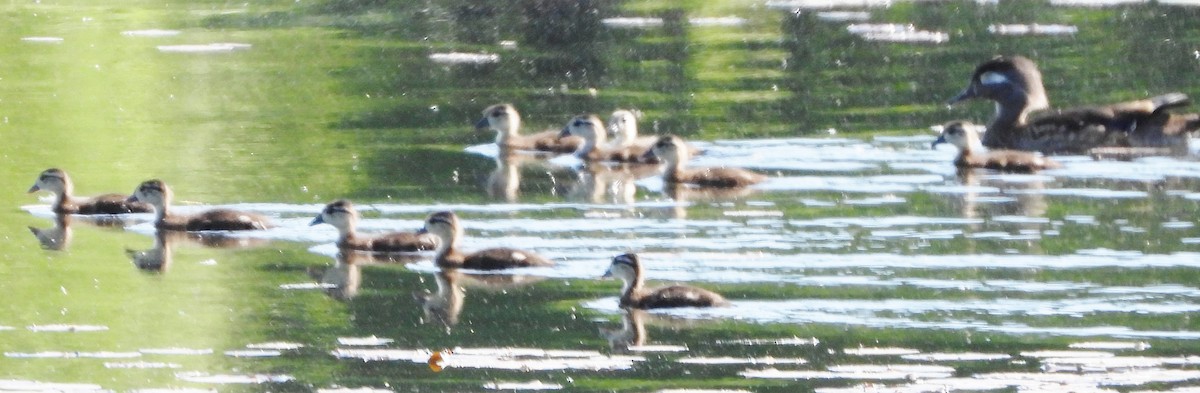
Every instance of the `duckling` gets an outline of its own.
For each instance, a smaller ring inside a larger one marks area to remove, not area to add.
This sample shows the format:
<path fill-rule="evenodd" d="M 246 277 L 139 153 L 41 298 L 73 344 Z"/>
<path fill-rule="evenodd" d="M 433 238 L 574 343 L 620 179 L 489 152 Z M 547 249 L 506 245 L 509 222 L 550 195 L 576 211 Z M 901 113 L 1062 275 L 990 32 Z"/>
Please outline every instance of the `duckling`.
<path fill-rule="evenodd" d="M 1044 112 L 1031 116 L 1035 112 L 1049 107 L 1049 101 L 1042 82 L 1042 76 L 1033 60 L 1020 56 L 994 58 L 977 66 L 966 89 L 950 100 L 950 104 L 977 98 L 996 101 L 996 115 L 987 127 L 988 131 L 983 137 L 982 144 L 990 148 L 1038 151 L 1048 154 L 1059 153 L 1084 153 L 1095 147 L 1160 147 L 1173 154 L 1187 153 L 1188 134 L 1200 128 L 1200 114 L 1167 114 L 1166 109 L 1184 106 L 1189 103 L 1188 97 L 1181 93 L 1170 93 L 1141 100 L 1118 103 L 1110 105 Z"/>
<path fill-rule="evenodd" d="M 131 202 L 127 201 L 127 196 L 118 194 L 106 194 L 88 198 L 75 198 L 71 195 L 73 191 L 73 183 L 65 171 L 57 168 L 51 168 L 42 172 L 27 193 L 31 193 L 43 190 L 57 194 L 52 207 L 54 212 L 60 214 L 80 214 L 84 215 L 105 214 L 143 213 L 152 212 L 153 208 L 145 203 Z"/>
<path fill-rule="evenodd" d="M 379 252 L 411 252 L 435 249 L 436 241 L 432 236 L 401 232 L 389 233 L 372 237 L 360 237 L 356 232 L 356 225 L 360 216 L 350 201 L 342 199 L 330 203 L 310 222 L 310 226 L 326 223 L 331 225 L 338 229 L 339 233 L 337 244 L 339 248 L 353 250 Z"/>
<path fill-rule="evenodd" d="M 667 183 L 682 183 L 705 187 L 743 187 L 758 183 L 766 179 L 764 175 L 737 168 L 717 167 L 694 169 L 685 168 L 690 155 L 682 138 L 674 135 L 667 135 L 660 138 L 651 149 L 645 155 L 645 160 L 660 159 L 667 164 L 663 179 Z"/>
<path fill-rule="evenodd" d="M 162 181 L 155 179 L 142 182 L 128 200 L 147 203 L 155 207 L 156 213 L 155 225 L 157 229 L 177 231 L 241 230 L 258 230 L 268 228 L 272 226 L 266 217 L 258 214 L 224 209 L 216 209 L 189 216 L 175 216 L 167 212 L 174 192 Z"/>
<path fill-rule="evenodd" d="M 427 217 L 424 227 L 419 233 L 428 233 L 439 238 L 435 259 L 437 266 L 445 268 L 463 268 L 485 270 L 494 270 L 519 267 L 546 266 L 552 266 L 553 262 L 531 252 L 509 248 L 494 248 L 482 250 L 468 254 L 464 254 L 457 250 L 457 246 L 461 241 L 464 230 L 460 225 L 458 217 L 452 212 L 448 211 L 434 212 Z"/>
<path fill-rule="evenodd" d="M 957 167 L 985 168 L 1011 172 L 1033 172 L 1037 170 L 1062 167 L 1056 161 L 1025 151 L 996 149 L 988 151 L 981 143 L 974 124 L 964 121 L 954 121 L 944 124 L 942 134 L 931 144 L 932 148 L 941 143 L 949 143 L 957 147 L 960 152 L 954 162 Z"/>
<path fill-rule="evenodd" d="M 596 115 L 586 114 L 573 117 L 562 130 L 559 136 L 577 136 L 583 138 L 583 143 L 573 154 L 582 160 L 594 161 L 637 162 L 641 157 L 636 146 L 618 147 L 611 146 L 606 143 L 607 135 L 603 123 Z"/>
<path fill-rule="evenodd" d="M 489 128 L 497 131 L 496 144 L 503 150 L 522 150 L 541 151 L 557 153 L 570 153 L 576 151 L 583 142 L 581 138 L 560 136 L 558 132 L 553 130 L 525 136 L 518 134 L 521 123 L 519 114 L 512 104 L 498 104 L 487 107 L 483 112 L 483 118 L 476 123 L 476 128 L 480 130 Z"/>
<path fill-rule="evenodd" d="M 639 136 L 637 124 L 637 117 L 631 110 L 617 110 L 610 116 L 609 123 L 609 128 L 614 139 L 608 143 L 609 150 L 629 149 L 631 154 L 641 157 L 647 152 L 660 137 L 654 136 Z M 690 144 L 687 144 L 689 152 L 692 156 L 703 154 L 702 150 Z"/>
<path fill-rule="evenodd" d="M 626 253 L 613 258 L 612 262 L 604 277 L 616 277 L 622 280 L 624 284 L 619 303 L 621 308 L 649 309 L 660 308 L 687 307 L 711 307 L 728 305 L 728 301 L 718 294 L 714 292 L 699 288 L 681 285 L 676 285 L 648 290 L 644 288 L 643 270 L 639 256 L 633 253 Z"/>

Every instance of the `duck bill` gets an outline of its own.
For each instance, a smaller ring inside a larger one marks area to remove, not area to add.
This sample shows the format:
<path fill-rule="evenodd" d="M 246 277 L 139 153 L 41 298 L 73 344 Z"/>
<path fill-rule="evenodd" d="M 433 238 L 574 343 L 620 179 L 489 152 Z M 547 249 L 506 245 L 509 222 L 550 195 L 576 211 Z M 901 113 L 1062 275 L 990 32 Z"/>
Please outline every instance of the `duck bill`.
<path fill-rule="evenodd" d="M 611 267 L 605 271 L 605 273 L 600 277 L 603 278 L 612 278 L 613 276 L 612 270 Z"/>
<path fill-rule="evenodd" d="M 572 135 L 570 131 L 569 127 L 564 127 L 560 132 L 558 136 L 559 138 L 563 138 L 568 137 Z"/>
<path fill-rule="evenodd" d="M 483 131 L 491 128 L 488 120 L 485 116 L 485 118 L 481 118 L 475 125 L 476 130 L 479 131 Z"/>
<path fill-rule="evenodd" d="M 652 150 L 648 150 L 638 158 L 642 162 L 653 163 L 658 162 L 658 158 Z"/>
<path fill-rule="evenodd" d="M 930 146 L 931 148 L 932 149 L 936 149 L 937 144 L 948 143 L 944 136 L 945 135 L 940 135 L 936 140 L 932 142 Z"/>
<path fill-rule="evenodd" d="M 39 191 L 40 191 L 40 187 L 36 184 L 34 184 L 28 189 L 27 193 L 33 193 Z"/>
<path fill-rule="evenodd" d="M 953 105 L 963 101 L 975 98 L 977 97 L 975 91 L 972 87 L 968 87 L 961 92 L 947 101 L 947 105 Z"/>
<path fill-rule="evenodd" d="M 428 230 L 425 228 L 423 227 L 419 229 L 416 232 L 417 235 L 425 235 L 429 234 Z"/>
<path fill-rule="evenodd" d="M 319 224 L 326 223 L 325 222 L 322 217 L 322 215 L 317 215 L 309 224 L 309 226 L 314 226 Z"/>
<path fill-rule="evenodd" d="M 136 195 L 130 195 L 130 196 L 126 198 L 125 202 L 130 203 L 136 202 L 140 202 Z"/>

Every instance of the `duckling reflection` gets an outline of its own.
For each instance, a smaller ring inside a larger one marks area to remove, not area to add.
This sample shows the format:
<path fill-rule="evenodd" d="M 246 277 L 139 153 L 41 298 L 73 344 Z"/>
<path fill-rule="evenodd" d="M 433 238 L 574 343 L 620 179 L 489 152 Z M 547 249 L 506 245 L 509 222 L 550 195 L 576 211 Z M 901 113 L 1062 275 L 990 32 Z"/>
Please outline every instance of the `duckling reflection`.
<path fill-rule="evenodd" d="M 600 333 L 608 342 L 611 349 L 624 352 L 629 351 L 631 347 L 637 347 L 645 345 L 648 338 L 644 322 L 647 312 L 643 310 L 630 308 L 622 309 L 622 323 L 620 329 L 600 328 Z"/>
<path fill-rule="evenodd" d="M 245 248 L 260 247 L 270 242 L 265 239 L 242 238 L 210 233 L 203 234 L 164 230 L 157 230 L 154 235 L 154 242 L 151 248 L 142 250 L 126 249 L 126 253 L 136 267 L 142 270 L 157 272 L 166 272 L 172 263 L 174 246 L 183 243 L 192 243 L 211 248 Z"/>
<path fill-rule="evenodd" d="M 533 166 L 534 170 L 547 175 L 548 179 L 552 184 L 555 180 L 554 171 L 545 165 L 544 155 L 534 154 L 528 154 L 524 152 L 507 152 L 501 151 L 494 159 L 496 167 L 489 175 L 484 184 L 485 191 L 490 197 L 508 202 L 514 202 L 519 201 L 522 178 L 522 169 L 531 170 L 526 165 Z M 535 177 L 535 181 L 541 179 Z"/>
<path fill-rule="evenodd" d="M 571 183 L 565 194 L 566 199 L 572 201 L 580 201 L 597 204 L 632 204 L 635 200 L 637 180 L 654 175 L 658 169 L 654 166 L 637 164 L 618 164 L 594 162 L 589 162 L 576 169 L 576 181 Z"/>
<path fill-rule="evenodd" d="M 1045 217 L 1048 206 L 1042 191 L 1046 186 L 1039 178 L 1021 182 L 1013 182 L 981 173 L 979 169 L 969 168 L 960 168 L 957 173 L 957 179 L 968 189 L 958 198 L 951 198 L 952 203 L 957 204 L 963 218 L 981 218 L 1001 216 Z M 1016 225 L 1018 230 L 1043 230 L 1043 224 L 1031 222 L 1020 224 L 1002 224 L 1007 226 Z M 984 227 L 997 224 L 971 224 L 967 227 L 973 231 L 990 230 Z M 1002 190 L 1000 194 L 992 195 L 981 195 L 981 190 L 994 189 Z M 1009 199 L 1013 200 L 997 200 L 997 198 Z"/>
<path fill-rule="evenodd" d="M 66 214 L 56 214 L 53 227 L 39 228 L 32 226 L 28 227 L 40 244 L 43 249 L 60 251 L 66 249 L 70 244 L 72 237 L 71 223 L 72 219 L 70 215 Z"/>
<path fill-rule="evenodd" d="M 456 269 L 442 269 L 434 274 L 435 282 L 437 287 L 436 292 L 422 291 L 413 292 L 413 297 L 421 306 L 424 316 L 422 323 L 435 322 L 448 330 L 459 323 L 465 299 L 466 287 L 477 288 L 487 291 L 502 291 L 521 287 L 541 281 L 543 277 L 519 275 L 468 274 Z"/>

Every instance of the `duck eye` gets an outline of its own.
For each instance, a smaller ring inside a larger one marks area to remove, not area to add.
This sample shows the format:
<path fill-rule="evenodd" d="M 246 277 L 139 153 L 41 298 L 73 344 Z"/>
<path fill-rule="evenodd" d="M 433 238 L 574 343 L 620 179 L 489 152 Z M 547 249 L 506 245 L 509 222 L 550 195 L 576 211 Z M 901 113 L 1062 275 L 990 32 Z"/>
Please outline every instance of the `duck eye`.
<path fill-rule="evenodd" d="M 576 120 L 573 124 L 573 126 L 577 127 L 581 127 L 588 124 L 587 122 L 580 120 Z"/>

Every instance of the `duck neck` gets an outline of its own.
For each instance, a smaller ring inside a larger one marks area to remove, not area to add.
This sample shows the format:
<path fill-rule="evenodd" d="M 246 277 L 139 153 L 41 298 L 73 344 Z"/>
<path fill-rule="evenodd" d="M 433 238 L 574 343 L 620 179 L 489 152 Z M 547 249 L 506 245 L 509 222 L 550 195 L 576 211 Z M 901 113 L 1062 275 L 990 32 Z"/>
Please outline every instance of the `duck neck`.
<path fill-rule="evenodd" d="M 636 294 L 641 290 L 644 285 L 644 280 L 639 272 L 632 277 L 623 280 L 622 296 L 621 297 L 622 303 L 626 303 L 634 300 Z"/>
<path fill-rule="evenodd" d="M 161 226 L 166 223 L 167 220 L 170 216 L 168 211 L 169 201 L 163 200 L 161 204 L 154 204 L 155 212 L 155 221 L 158 226 Z"/>
<path fill-rule="evenodd" d="M 996 98 L 996 115 L 988 126 L 987 131 L 983 136 L 982 145 L 990 147 L 1014 147 L 1015 130 L 1026 125 L 1028 117 L 1032 112 L 1048 108 L 1048 100 L 1042 87 L 1038 85 L 1030 91 L 1020 90 L 1013 90 L 1007 96 Z"/>
<path fill-rule="evenodd" d="M 506 146 L 511 139 L 515 139 L 518 135 L 518 131 L 520 128 L 520 118 L 510 117 L 507 122 L 500 124 L 498 128 L 496 128 L 497 136 L 495 141 L 498 146 Z"/>
<path fill-rule="evenodd" d="M 337 227 L 339 231 L 339 243 L 346 243 L 355 238 L 356 232 L 356 224 L 352 222 L 346 222 L 345 224 Z"/>
<path fill-rule="evenodd" d="M 682 154 L 673 154 L 662 157 L 663 163 L 664 161 L 665 174 L 668 179 L 676 179 L 686 166 L 686 157 L 681 157 Z"/>
<path fill-rule="evenodd" d="M 461 230 L 455 228 L 450 236 L 440 236 L 435 251 L 436 258 L 439 262 L 447 259 L 447 257 L 455 253 L 457 245 L 460 241 L 462 236 Z"/>

